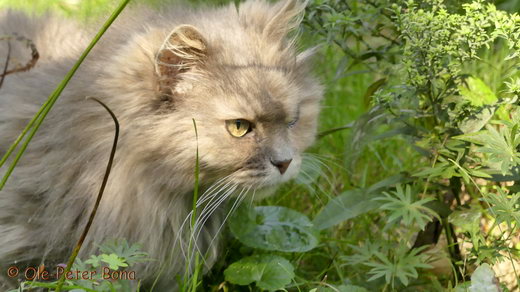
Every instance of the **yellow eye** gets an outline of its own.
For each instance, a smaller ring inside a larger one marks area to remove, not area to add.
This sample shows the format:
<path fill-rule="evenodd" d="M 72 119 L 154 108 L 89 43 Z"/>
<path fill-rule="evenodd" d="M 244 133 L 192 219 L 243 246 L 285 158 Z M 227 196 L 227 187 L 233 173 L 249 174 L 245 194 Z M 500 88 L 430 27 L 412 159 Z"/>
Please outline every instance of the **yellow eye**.
<path fill-rule="evenodd" d="M 251 129 L 251 124 L 249 121 L 242 119 L 237 119 L 233 120 L 226 120 L 226 127 L 228 131 L 232 136 L 237 137 L 241 137 L 248 133 Z"/>

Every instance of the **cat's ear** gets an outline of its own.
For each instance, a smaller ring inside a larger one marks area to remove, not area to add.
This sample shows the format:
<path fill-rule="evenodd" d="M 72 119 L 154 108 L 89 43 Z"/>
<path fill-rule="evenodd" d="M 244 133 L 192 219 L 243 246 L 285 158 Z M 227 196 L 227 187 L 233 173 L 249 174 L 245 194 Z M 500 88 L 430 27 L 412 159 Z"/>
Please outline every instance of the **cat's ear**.
<path fill-rule="evenodd" d="M 158 76 L 162 79 L 175 80 L 178 74 L 185 72 L 204 61 L 207 55 L 207 44 L 201 33 L 194 27 L 190 25 L 182 25 L 175 28 L 168 36 L 162 45 L 156 56 L 155 65 L 155 69 Z"/>
<path fill-rule="evenodd" d="M 272 18 L 270 18 L 265 27 L 263 32 L 264 36 L 274 40 L 280 40 L 284 38 L 289 32 L 299 26 L 299 25 L 303 19 L 304 13 L 305 8 L 307 4 L 307 1 L 295 0 L 286 0 L 278 2 L 273 8 L 273 11 L 277 11 Z"/>

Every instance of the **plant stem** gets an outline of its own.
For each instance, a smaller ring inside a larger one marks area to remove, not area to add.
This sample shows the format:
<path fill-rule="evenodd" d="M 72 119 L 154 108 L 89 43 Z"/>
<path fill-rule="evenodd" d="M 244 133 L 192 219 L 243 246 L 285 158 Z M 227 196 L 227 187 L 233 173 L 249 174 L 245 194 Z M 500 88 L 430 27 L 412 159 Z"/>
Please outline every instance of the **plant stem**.
<path fill-rule="evenodd" d="M 462 186 L 461 179 L 460 177 L 454 177 L 450 178 L 450 188 L 453 194 L 458 206 L 460 206 L 462 205 L 460 197 L 460 191 Z"/>
<path fill-rule="evenodd" d="M 196 213 L 198 197 L 199 185 L 199 177 L 200 169 L 199 158 L 198 137 L 198 133 L 196 123 L 194 118 L 193 123 L 195 131 L 197 144 L 196 151 L 195 175 L 195 181 L 193 195 L 193 203 L 192 207 L 193 215 L 191 219 L 191 227 L 192 231 L 196 221 Z M 192 275 L 191 291 L 196 292 L 198 276 L 200 261 L 199 254 L 195 251 L 195 269 L 193 277 Z"/>
<path fill-rule="evenodd" d="M 115 132 L 113 144 L 110 155 L 104 176 L 94 207 L 90 214 L 87 224 L 70 257 L 68 261 L 67 265 L 63 273 L 58 281 L 57 286 L 55 292 L 60 292 L 65 280 L 66 275 L 70 270 L 78 254 L 87 235 L 95 217 L 98 208 L 104 191 L 106 186 L 116 151 L 119 133 L 119 124 L 117 119 L 112 111 L 104 104 L 100 101 L 94 98 L 93 99 L 99 103 L 108 111 L 112 118 L 114 122 L 115 126 Z"/>

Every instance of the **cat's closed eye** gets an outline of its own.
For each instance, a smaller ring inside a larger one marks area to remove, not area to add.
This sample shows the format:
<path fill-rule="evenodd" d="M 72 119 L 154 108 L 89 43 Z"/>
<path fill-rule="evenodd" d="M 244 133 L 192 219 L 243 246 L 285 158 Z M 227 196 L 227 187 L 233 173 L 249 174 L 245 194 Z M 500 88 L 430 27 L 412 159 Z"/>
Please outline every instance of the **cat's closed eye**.
<path fill-rule="evenodd" d="M 243 119 L 235 119 L 233 120 L 226 120 L 226 127 L 228 131 L 232 136 L 237 137 L 242 137 L 252 130 L 252 123 L 247 120 Z"/>
<path fill-rule="evenodd" d="M 297 118 L 293 120 L 288 123 L 287 126 L 289 128 L 293 128 L 296 124 L 298 122 L 298 118 Z"/>

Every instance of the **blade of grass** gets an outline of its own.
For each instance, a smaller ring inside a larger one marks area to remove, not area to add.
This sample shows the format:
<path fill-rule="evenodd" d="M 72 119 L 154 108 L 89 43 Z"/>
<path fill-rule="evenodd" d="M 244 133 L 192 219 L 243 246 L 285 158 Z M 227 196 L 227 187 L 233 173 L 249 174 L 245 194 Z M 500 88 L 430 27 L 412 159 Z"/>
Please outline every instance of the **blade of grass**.
<path fill-rule="evenodd" d="M 196 149 L 196 156 L 195 171 L 194 176 L 195 174 L 195 179 L 193 195 L 193 203 L 192 207 L 193 215 L 191 222 L 192 226 L 195 224 L 196 218 L 196 210 L 198 197 L 199 183 L 199 174 L 200 170 L 199 159 L 198 136 L 198 133 L 196 123 L 194 118 L 193 120 L 192 118 L 196 137 L 197 148 Z"/>
<path fill-rule="evenodd" d="M 191 235 L 190 235 L 188 259 L 186 265 L 184 281 L 182 290 L 185 291 L 185 289 L 195 292 L 198 285 L 197 282 L 199 277 L 198 273 L 199 273 L 200 260 L 198 251 L 194 251 L 195 261 L 194 271 L 193 275 L 190 275 L 191 272 L 190 269 L 191 264 L 189 262 L 191 258 L 192 242 Z M 195 180 L 193 194 L 192 214 L 191 223 L 191 231 L 189 232 L 194 232 L 193 228 L 196 222 L 196 213 L 198 197 L 199 187 L 199 180 L 200 166 L 199 159 L 198 136 L 198 132 L 195 119 L 192 118 L 196 137 L 197 148 L 196 146 L 196 153 L 195 168 L 194 172 Z M 188 287 L 186 281 L 190 281 L 191 278 L 191 282 Z"/>
<path fill-rule="evenodd" d="M 196 220 L 196 207 L 198 199 L 199 183 L 199 177 L 200 169 L 199 156 L 198 137 L 198 133 L 196 123 L 194 118 L 193 123 L 195 131 L 197 144 L 196 153 L 195 176 L 195 181 L 193 195 L 193 207 L 192 205 L 193 215 L 191 225 L 193 230 Z M 195 257 L 195 269 L 194 274 L 192 277 L 191 291 L 196 292 L 198 284 L 197 285 L 200 262 L 199 253 L 196 252 Z"/>
<path fill-rule="evenodd" d="M 113 144 L 104 176 L 96 201 L 92 210 L 86 226 L 71 255 L 69 259 L 66 267 L 63 273 L 58 281 L 57 286 L 55 292 L 60 292 L 65 280 L 66 276 L 70 270 L 78 254 L 87 235 L 95 217 L 98 208 L 108 180 L 116 151 L 119 133 L 119 124 L 117 119 L 113 112 L 103 103 L 97 99 L 92 97 L 89 97 L 102 105 L 108 112 L 112 118 L 114 122 L 115 126 L 115 132 Z"/>
<path fill-rule="evenodd" d="M 43 105 L 40 110 L 24 129 L 22 133 L 13 144 L 10 148 L 11 152 L 8 151 L 1 161 L 0 168 L 8 158 L 12 152 L 22 140 L 26 133 L 30 130 L 27 138 L 23 143 L 9 167 L 0 184 L 0 190 L 2 190 L 11 174 L 37 131 L 45 118 L 70 80 L 84 60 L 102 36 L 123 10 L 130 1 L 131 0 L 122 0 L 119 5 L 95 36 L 89 45 L 65 77 Z"/>

